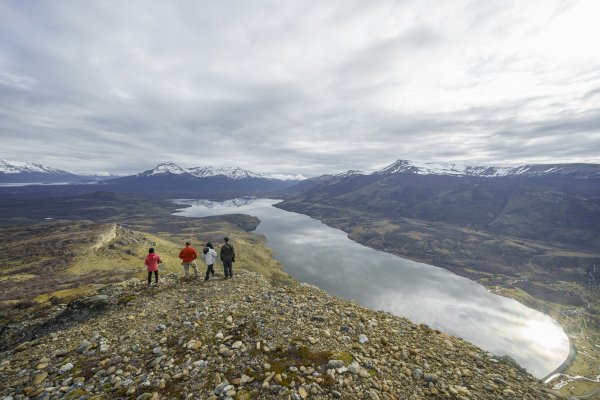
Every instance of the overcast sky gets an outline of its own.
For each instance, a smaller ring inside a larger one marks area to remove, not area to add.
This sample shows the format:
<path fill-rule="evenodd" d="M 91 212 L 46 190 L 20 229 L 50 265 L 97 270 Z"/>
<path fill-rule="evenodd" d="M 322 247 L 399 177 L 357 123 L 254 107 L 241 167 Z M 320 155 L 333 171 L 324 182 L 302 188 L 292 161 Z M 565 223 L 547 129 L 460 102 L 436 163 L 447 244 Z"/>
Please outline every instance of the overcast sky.
<path fill-rule="evenodd" d="M 600 162 L 600 0 L 551 0 L 287 1 L 35 1 L 0 1 L 0 158 L 41 163 L 55 168 L 123 173 L 137 172 L 169 159 L 185 167 L 202 165 L 237 166 L 261 172 L 303 173 L 307 176 L 380 166 L 401 159 L 507 165 L 537 162 Z"/>

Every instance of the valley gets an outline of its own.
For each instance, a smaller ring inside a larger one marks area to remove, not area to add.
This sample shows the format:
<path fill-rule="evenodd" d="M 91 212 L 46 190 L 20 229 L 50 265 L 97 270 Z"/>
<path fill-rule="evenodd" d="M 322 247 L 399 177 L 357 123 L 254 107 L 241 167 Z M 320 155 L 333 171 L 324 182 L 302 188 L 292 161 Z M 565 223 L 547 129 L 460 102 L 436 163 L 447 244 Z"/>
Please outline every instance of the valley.
<path fill-rule="evenodd" d="M 482 284 L 494 293 L 511 298 L 555 318 L 567 332 L 574 350 L 574 357 L 549 384 L 564 395 L 583 396 L 596 390 L 600 352 L 600 302 L 598 294 L 600 255 L 598 251 L 598 188 L 596 180 L 537 177 L 501 177 L 496 180 L 483 176 L 456 176 L 422 175 L 388 170 L 380 173 L 352 173 L 314 178 L 272 192 L 285 199 L 278 207 L 311 216 L 346 232 L 352 240 L 378 250 L 445 268 Z M 260 273 L 273 285 L 295 285 L 294 280 L 284 272 L 267 247 L 265 237 L 251 233 L 259 222 L 257 218 L 239 214 L 194 218 L 174 216 L 173 212 L 182 207 L 169 201 L 177 192 L 152 193 L 135 185 L 123 184 L 130 194 L 96 190 L 112 187 L 92 185 L 4 188 L 0 189 L 0 252 L 4 268 L 0 271 L 2 338 L 7 347 L 45 335 L 46 323 L 79 299 L 103 295 L 106 287 L 134 284 L 146 276 L 141 261 L 149 246 L 154 246 L 166 261 L 161 273 L 167 278 L 181 271 L 175 255 L 184 241 L 219 243 L 224 234 L 230 234 L 248 256 L 237 266 Z M 167 172 L 154 181 L 181 188 L 181 182 Z M 219 193 L 217 189 L 208 197 L 218 199 L 249 191 Z M 190 190 L 187 195 L 201 198 L 206 192 Z M 594 176 L 596 169 L 588 168 L 584 173 Z M 565 173 L 578 173 L 572 168 Z"/>
<path fill-rule="evenodd" d="M 286 210 L 303 213 L 346 232 L 351 239 L 367 246 L 404 257 L 442 267 L 481 283 L 491 291 L 511 298 L 551 316 L 562 324 L 577 352 L 573 362 L 562 371 L 569 376 L 585 376 L 592 381 L 556 378 L 553 382 L 570 395 L 584 395 L 597 388 L 600 333 L 600 254 L 599 250 L 600 186 L 597 179 L 566 181 L 562 179 L 489 178 L 401 173 L 352 174 L 327 177 L 315 182 L 303 182 L 303 191 L 292 187 L 286 200 L 276 206 Z"/>

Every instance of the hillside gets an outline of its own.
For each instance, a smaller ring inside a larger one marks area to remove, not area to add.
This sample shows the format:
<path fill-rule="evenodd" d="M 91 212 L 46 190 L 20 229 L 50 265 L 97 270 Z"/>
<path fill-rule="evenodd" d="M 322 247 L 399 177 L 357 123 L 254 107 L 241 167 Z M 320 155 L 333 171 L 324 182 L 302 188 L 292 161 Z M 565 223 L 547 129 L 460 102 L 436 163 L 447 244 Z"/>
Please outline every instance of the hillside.
<path fill-rule="evenodd" d="M 600 280 L 600 186 L 596 165 L 570 165 L 547 168 L 516 168 L 513 172 L 522 176 L 505 176 L 506 171 L 476 170 L 489 176 L 464 176 L 465 170 L 457 170 L 458 174 L 449 174 L 438 168 L 403 171 L 394 169 L 367 174 L 354 172 L 308 180 L 287 190 L 288 198 L 275 206 L 288 210 L 306 214 L 347 233 L 349 238 L 373 248 L 447 269 L 485 285 L 490 291 L 515 299 L 556 319 L 566 331 L 577 354 L 565 367 L 562 386 L 564 394 L 583 395 L 597 389 L 597 379 L 600 333 L 600 299 L 598 287 Z"/>
<path fill-rule="evenodd" d="M 172 217 L 172 205 L 104 193 L 90 195 L 45 199 L 22 199 L 14 209 L 16 215 L 27 216 L 29 210 L 37 210 L 34 219 L 69 208 L 72 218 L 93 217 L 96 221 L 62 220 L 29 223 L 0 229 L 3 263 L 0 286 L 2 290 L 1 329 L 0 393 L 5 396 L 36 398 L 151 398 L 181 398 L 185 392 L 201 398 L 232 396 L 239 399 L 268 398 L 412 398 L 430 396 L 457 398 L 551 398 L 540 382 L 510 362 L 492 356 L 463 341 L 386 313 L 371 311 L 296 282 L 284 273 L 265 245 L 265 238 L 246 231 L 256 228 L 257 218 L 241 215 L 201 218 Z M 218 245 L 225 234 L 231 236 L 240 255 L 235 266 L 235 280 L 182 283 L 179 279 L 182 272 L 176 255 L 184 240 L 191 239 L 195 244 L 210 241 Z M 150 245 L 165 259 L 158 288 L 146 289 L 142 281 L 146 275 L 141 261 Z"/>
<path fill-rule="evenodd" d="M 471 399 L 554 399 L 538 381 L 515 365 L 486 353 L 466 342 L 386 313 L 372 311 L 329 295 L 309 285 L 272 286 L 259 274 L 238 269 L 234 280 L 182 283 L 169 277 L 156 288 L 146 289 L 135 283 L 107 286 L 100 295 L 70 304 L 47 325 L 39 337 L 2 354 L 0 366 L 0 393 L 9 397 L 21 393 L 31 398 L 135 398 L 139 399 L 180 398 L 190 395 L 195 398 L 277 399 L 284 398 L 403 399 L 442 398 Z"/>

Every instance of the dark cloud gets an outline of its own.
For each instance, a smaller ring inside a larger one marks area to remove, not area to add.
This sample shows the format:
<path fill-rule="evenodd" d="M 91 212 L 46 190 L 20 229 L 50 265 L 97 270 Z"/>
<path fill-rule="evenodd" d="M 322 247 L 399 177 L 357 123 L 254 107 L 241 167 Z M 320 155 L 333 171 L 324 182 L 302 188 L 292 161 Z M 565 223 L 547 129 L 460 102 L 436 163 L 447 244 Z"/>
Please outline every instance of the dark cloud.
<path fill-rule="evenodd" d="M 32 2 L 9 1 L 0 3 L 0 158 L 44 163 L 57 168 L 103 170 L 121 173 L 135 172 L 169 159 L 186 166 L 209 164 L 217 166 L 237 165 L 260 171 L 316 174 L 374 167 L 399 158 L 513 164 L 537 161 L 600 162 L 599 73 L 600 56 L 590 51 L 595 32 L 600 32 L 587 2 L 554 0 L 541 6 L 517 1 L 441 1 L 355 1 L 309 2 L 302 1 L 222 2 L 197 1 L 168 3 L 93 1 Z"/>

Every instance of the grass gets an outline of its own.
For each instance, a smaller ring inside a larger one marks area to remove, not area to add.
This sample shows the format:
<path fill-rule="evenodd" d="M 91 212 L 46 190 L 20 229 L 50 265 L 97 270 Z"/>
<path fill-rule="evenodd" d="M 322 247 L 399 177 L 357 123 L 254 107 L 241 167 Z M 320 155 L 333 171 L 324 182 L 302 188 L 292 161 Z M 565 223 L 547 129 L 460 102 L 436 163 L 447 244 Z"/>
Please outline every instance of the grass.
<path fill-rule="evenodd" d="M 271 251 L 265 246 L 267 238 L 247 232 L 254 229 L 259 222 L 257 218 L 240 214 L 202 218 L 190 218 L 171 215 L 173 209 L 172 204 L 164 202 L 145 202 L 141 200 L 123 200 L 121 196 L 87 196 L 80 202 L 75 199 L 71 205 L 68 198 L 36 201 L 35 206 L 39 215 L 72 208 L 72 217 L 91 217 L 97 221 L 68 220 L 37 222 L 32 224 L 0 228 L 0 325 L 5 328 L 0 339 L 8 343 L 19 328 L 19 321 L 33 321 L 46 316 L 53 310 L 49 305 L 66 303 L 79 297 L 93 295 L 105 285 L 135 278 L 146 281 L 147 273 L 143 261 L 150 247 L 154 247 L 163 261 L 159 266 L 159 275 L 175 273 L 182 277 L 183 269 L 178 255 L 186 240 L 190 240 L 200 253 L 203 245 L 208 241 L 213 242 L 218 253 L 223 236 L 229 236 L 236 249 L 237 256 L 234 270 L 241 268 L 261 273 L 274 284 L 288 285 L 296 282 L 281 269 L 281 264 L 271 258 Z M 201 277 L 205 270 L 205 263 L 201 257 L 196 261 Z M 222 266 L 219 260 L 215 266 L 217 273 L 222 273 Z M 104 203 L 108 203 L 109 211 L 102 209 Z M 0 202 L 0 210 L 7 205 Z"/>

